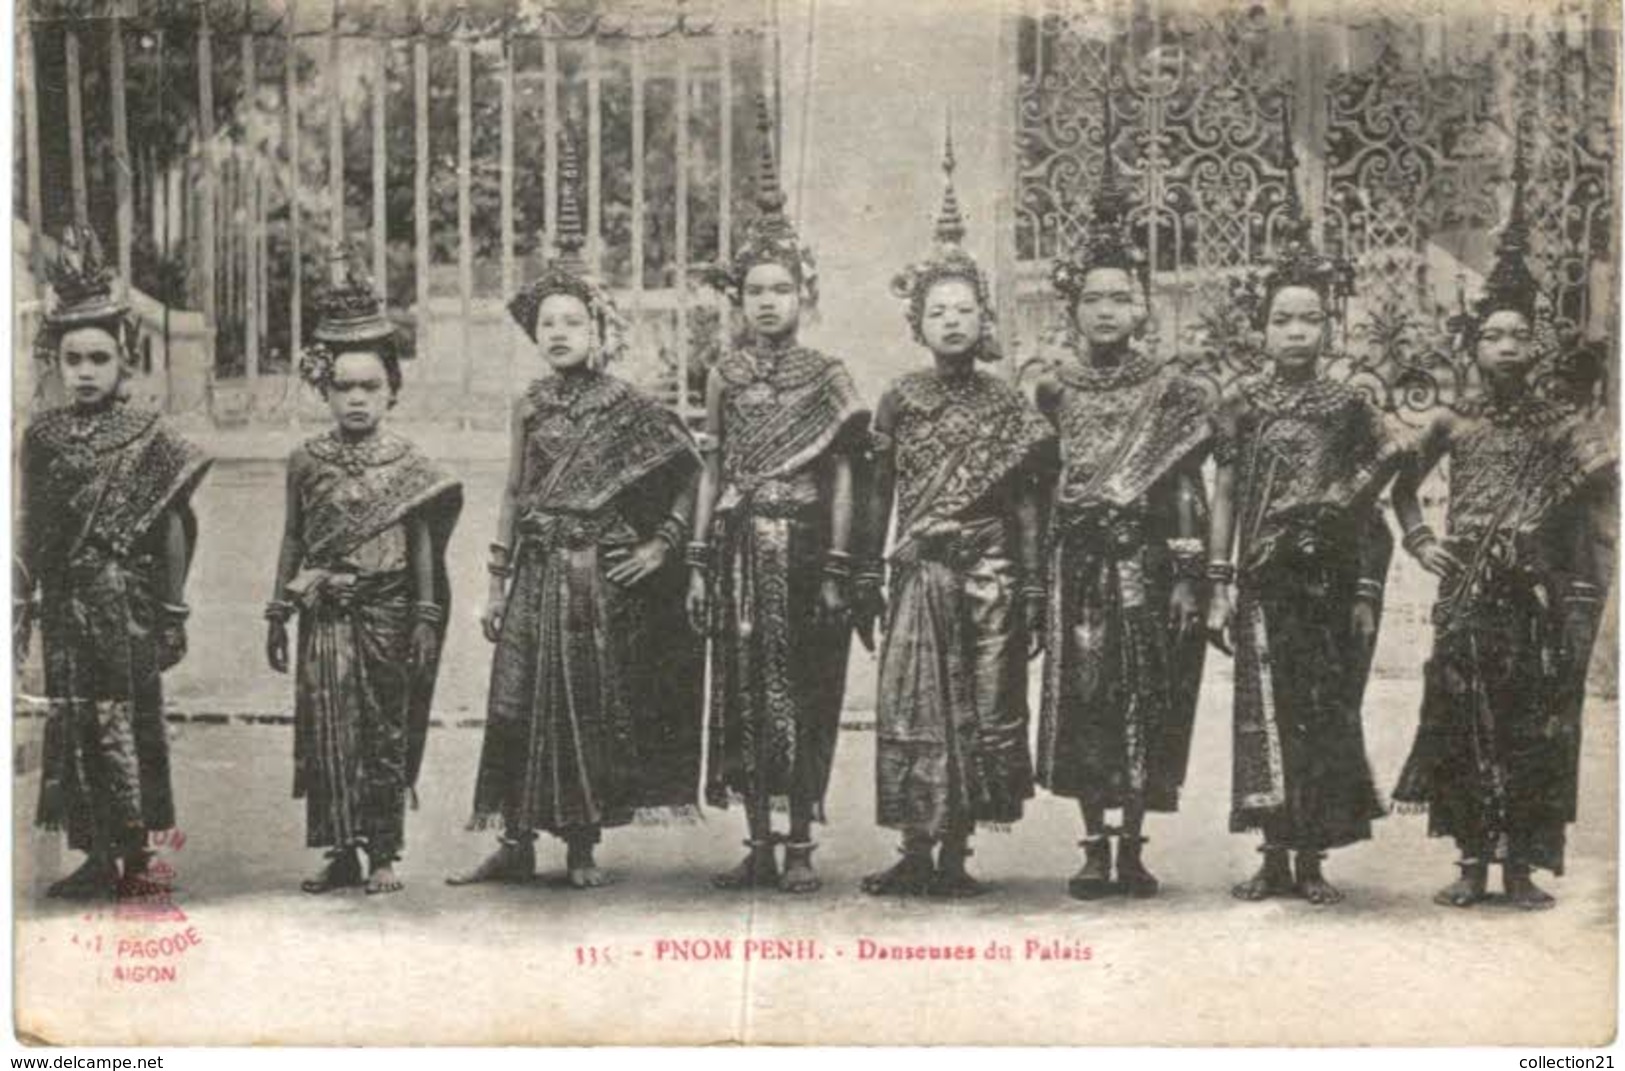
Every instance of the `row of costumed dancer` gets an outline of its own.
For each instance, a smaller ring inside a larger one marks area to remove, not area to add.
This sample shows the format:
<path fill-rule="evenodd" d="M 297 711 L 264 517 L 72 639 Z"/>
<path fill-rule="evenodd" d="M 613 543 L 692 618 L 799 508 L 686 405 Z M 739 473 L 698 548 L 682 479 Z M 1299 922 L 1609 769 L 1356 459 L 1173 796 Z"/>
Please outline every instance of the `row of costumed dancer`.
<path fill-rule="evenodd" d="M 731 262 L 706 276 L 739 309 L 745 334 L 709 367 L 701 433 L 611 373 L 628 332 L 609 292 L 584 269 L 574 155 L 565 144 L 556 257 L 507 307 L 551 370 L 513 403 L 511 449 L 480 622 L 495 651 L 470 826 L 501 831 L 496 850 L 451 883 L 530 880 L 541 832 L 563 840 L 570 886 L 604 884 L 594 853 L 603 829 L 742 803 L 747 853 L 715 886 L 808 893 L 820 888 L 813 842 L 835 758 L 851 637 L 877 648 L 876 821 L 901 835 L 901 857 L 861 881 L 875 895 L 970 897 L 986 889 L 968 867 L 975 828 L 1016 823 L 1037 786 L 1078 801 L 1084 833 L 1072 897 L 1156 894 L 1145 856 L 1145 815 L 1178 809 L 1206 649 L 1234 657 L 1232 831 L 1262 834 L 1262 866 L 1234 895 L 1338 902 L 1321 866 L 1327 851 L 1366 839 L 1385 807 L 1366 756 L 1361 711 L 1393 544 L 1377 498 L 1388 487 L 1405 549 L 1441 580 L 1419 728 L 1392 797 L 1460 846 L 1460 874 L 1436 899 L 1461 908 L 1486 899 L 1490 866 L 1501 865 L 1507 899 L 1529 909 L 1552 904 L 1531 871 L 1561 873 L 1576 794 L 1585 673 L 1607 580 L 1615 455 L 1602 427 L 1532 389 L 1538 286 L 1527 265 L 1520 151 L 1512 215 L 1462 340 L 1482 374 L 1482 394 L 1402 440 L 1365 396 L 1322 372 L 1354 276 L 1345 263 L 1317 251 L 1294 190 L 1275 252 L 1245 290 L 1269 365 L 1217 399 L 1135 345 L 1149 308 L 1149 276 L 1110 157 L 1084 240 L 1052 272 L 1070 321 L 1067 347 L 1031 398 L 977 365 L 998 358 L 988 277 L 964 248 L 950 142 L 934 249 L 894 279 L 910 328 L 932 362 L 893 381 L 870 413 L 842 362 L 798 343 L 798 320 L 817 295 L 814 261 L 785 214 L 763 110 L 755 218 Z M 49 703 L 38 817 L 87 858 L 49 894 L 78 897 L 153 890 L 151 833 L 175 825 L 160 680 L 186 652 L 185 578 L 199 539 L 190 503 L 209 461 L 157 414 L 121 399 L 132 355 L 127 318 L 92 234 L 74 230 L 63 240 L 41 352 L 58 366 L 68 402 L 33 419 L 22 446 L 23 506 L 15 569 L 19 644 L 39 625 Z M 331 407 L 333 424 L 287 459 L 286 521 L 267 618 L 266 658 L 294 678 L 294 794 L 307 802 L 307 845 L 327 853 L 305 890 L 397 891 L 407 802 L 420 772 L 450 601 L 445 552 L 463 502 L 459 481 L 383 422 L 403 383 L 395 333 L 365 278 L 355 271 L 329 294 L 299 371 Z M 1417 486 L 1446 457 L 1451 474 L 1445 533 L 1423 524 Z M 1034 749 L 1027 690 L 1029 661 L 1044 659 Z"/>

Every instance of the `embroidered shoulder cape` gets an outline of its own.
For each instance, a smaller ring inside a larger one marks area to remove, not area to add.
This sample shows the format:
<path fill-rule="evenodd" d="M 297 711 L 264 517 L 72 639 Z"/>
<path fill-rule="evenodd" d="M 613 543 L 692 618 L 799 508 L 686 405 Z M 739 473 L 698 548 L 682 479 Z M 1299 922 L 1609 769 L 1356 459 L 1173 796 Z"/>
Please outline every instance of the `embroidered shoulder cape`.
<path fill-rule="evenodd" d="M 1014 387 L 978 370 L 963 378 L 946 379 L 932 369 L 906 374 L 894 383 L 890 394 L 895 404 L 892 436 L 895 445 L 900 538 L 934 522 L 957 520 L 979 506 L 986 495 L 1054 439 L 1051 427 Z"/>
<path fill-rule="evenodd" d="M 823 455 L 843 436 L 864 431 L 869 416 L 842 361 L 807 348 L 795 347 L 767 362 L 739 350 L 722 359 L 714 370 L 722 380 L 727 417 L 723 447 L 723 479 L 741 494 L 748 494 L 760 483 L 793 475 Z"/>
<path fill-rule="evenodd" d="M 1056 417 L 1062 440 L 1062 474 L 1057 490 L 1057 503 L 1064 508 L 1093 502 L 1124 508 L 1143 497 L 1170 469 L 1207 444 L 1211 430 L 1208 397 L 1199 385 L 1173 371 L 1142 360 L 1140 370 L 1126 369 L 1123 377 L 1105 383 L 1072 360 L 1056 370 Z"/>
<path fill-rule="evenodd" d="M 547 450 L 546 466 L 536 465 L 536 480 L 525 488 L 523 506 L 527 510 L 592 514 L 652 473 L 676 461 L 691 469 L 699 464 L 693 439 L 676 415 L 621 380 L 607 375 L 595 375 L 574 382 L 555 376 L 533 382 L 525 395 L 528 408 L 524 418 L 527 435 L 533 438 L 557 421 L 565 433 L 558 436 L 557 450 Z"/>
<path fill-rule="evenodd" d="M 1236 513 L 1243 559 L 1255 563 L 1267 557 L 1284 528 L 1309 517 L 1345 513 L 1382 488 L 1406 455 L 1406 445 L 1367 398 L 1347 385 L 1318 377 L 1294 395 L 1286 394 L 1273 376 L 1259 375 L 1239 381 L 1235 393 L 1220 406 L 1214 449 L 1216 457 L 1236 464 L 1240 494 Z"/>
<path fill-rule="evenodd" d="M 1530 398 L 1510 422 L 1486 416 L 1467 425 L 1451 448 L 1451 480 L 1448 527 L 1452 536 L 1472 536 L 1491 528 L 1532 534 L 1569 501 L 1577 491 L 1616 463 L 1616 452 L 1601 426 L 1569 408 L 1549 400 Z"/>

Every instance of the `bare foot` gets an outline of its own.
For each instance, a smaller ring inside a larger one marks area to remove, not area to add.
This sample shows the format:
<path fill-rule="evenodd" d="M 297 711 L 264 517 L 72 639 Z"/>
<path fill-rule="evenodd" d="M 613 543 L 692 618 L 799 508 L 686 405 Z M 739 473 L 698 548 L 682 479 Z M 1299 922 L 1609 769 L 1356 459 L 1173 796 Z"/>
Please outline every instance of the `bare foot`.
<path fill-rule="evenodd" d="M 1254 902 L 1276 897 L 1291 896 L 1296 891 L 1285 851 L 1270 850 L 1265 852 L 1264 862 L 1254 876 L 1232 888 L 1232 895 L 1239 899 Z"/>
<path fill-rule="evenodd" d="M 779 883 L 779 871 L 772 846 L 753 847 L 741 863 L 731 870 L 713 876 L 712 883 L 715 888 L 730 890 L 777 887 Z"/>
<path fill-rule="evenodd" d="M 780 878 L 779 887 L 782 892 L 793 894 L 807 894 L 821 889 L 821 882 L 811 864 L 811 856 L 814 846 L 810 844 L 798 845 L 792 843 L 787 846 L 784 872 Z"/>
<path fill-rule="evenodd" d="M 1484 863 L 1466 864 L 1459 864 L 1461 873 L 1457 880 L 1439 890 L 1433 897 L 1434 902 L 1443 906 L 1462 908 L 1469 907 L 1486 899 L 1487 867 Z"/>
<path fill-rule="evenodd" d="M 45 893 L 49 898 L 86 899 L 114 895 L 119 882 L 119 872 L 110 859 L 91 857 L 69 875 L 51 884 Z"/>
<path fill-rule="evenodd" d="M 867 875 L 861 880 L 860 887 L 863 892 L 873 895 L 917 896 L 926 894 L 934 876 L 934 865 L 928 849 L 925 853 L 905 852 L 899 861 L 885 870 Z"/>
<path fill-rule="evenodd" d="M 574 888 L 579 889 L 599 888 L 611 883 L 609 877 L 596 865 L 593 845 L 589 842 L 570 843 L 567 852 L 567 868 L 569 884 Z"/>
<path fill-rule="evenodd" d="M 1104 835 L 1097 838 L 1086 838 L 1081 843 L 1085 850 L 1085 864 L 1068 880 L 1068 892 L 1073 898 L 1086 901 L 1103 898 L 1112 892 L 1111 875 L 1111 847 L 1109 839 Z"/>
<path fill-rule="evenodd" d="M 365 892 L 369 895 L 385 894 L 400 891 L 404 886 L 394 872 L 392 863 L 383 863 L 372 868 L 365 884 Z"/>
<path fill-rule="evenodd" d="M 362 881 L 359 863 L 354 849 L 343 849 L 329 853 L 326 865 L 313 877 L 301 882 L 301 890 L 310 894 L 322 894 L 340 888 L 360 885 Z"/>
<path fill-rule="evenodd" d="M 1531 873 L 1528 868 L 1508 866 L 1504 871 L 1504 887 L 1509 902 L 1514 906 L 1526 911 L 1536 911 L 1549 910 L 1555 906 L 1556 901 L 1554 897 L 1537 886 L 1531 879 Z"/>
<path fill-rule="evenodd" d="M 938 869 L 934 874 L 929 893 L 932 897 L 948 899 L 965 899 L 977 897 L 987 893 L 989 886 L 971 876 L 965 868 L 963 862 L 948 864 Z"/>
<path fill-rule="evenodd" d="M 527 882 L 534 876 L 535 864 L 534 843 L 526 837 L 516 841 L 503 840 L 497 850 L 489 855 L 473 868 L 446 876 L 447 885 L 458 886 L 490 882 Z"/>
<path fill-rule="evenodd" d="M 1318 906 L 1329 906 L 1341 902 L 1344 898 L 1340 890 L 1326 881 L 1321 870 L 1319 853 L 1299 852 L 1297 858 L 1297 892 L 1311 904 Z"/>

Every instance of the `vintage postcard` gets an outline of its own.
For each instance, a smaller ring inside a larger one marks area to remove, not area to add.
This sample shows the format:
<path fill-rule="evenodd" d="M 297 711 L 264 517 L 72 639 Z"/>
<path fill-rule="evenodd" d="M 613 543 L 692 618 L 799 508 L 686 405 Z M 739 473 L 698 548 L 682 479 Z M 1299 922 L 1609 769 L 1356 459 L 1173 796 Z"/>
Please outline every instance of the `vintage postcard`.
<path fill-rule="evenodd" d="M 42 1045 L 1608 1045 L 1617 1030 L 1618 5 L 1609 0 L 1487 5 L 1458 0 L 398 0 L 20 0 L 14 12 L 12 537 L 14 1033 Z"/>

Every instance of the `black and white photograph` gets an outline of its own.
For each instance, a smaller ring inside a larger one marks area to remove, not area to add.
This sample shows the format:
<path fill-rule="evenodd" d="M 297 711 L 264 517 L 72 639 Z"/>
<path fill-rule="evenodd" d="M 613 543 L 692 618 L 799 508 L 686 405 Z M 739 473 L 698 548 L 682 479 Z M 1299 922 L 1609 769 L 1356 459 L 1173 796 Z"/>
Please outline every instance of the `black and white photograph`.
<path fill-rule="evenodd" d="M 12 1038 L 22 1046 L 1489 1046 L 1576 1052 L 1614 1045 L 1618 1025 L 1619 3 L 1592 0 L 16 0 L 12 13 Z"/>

